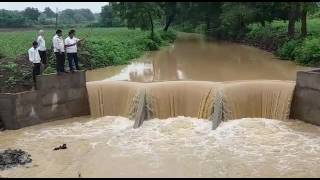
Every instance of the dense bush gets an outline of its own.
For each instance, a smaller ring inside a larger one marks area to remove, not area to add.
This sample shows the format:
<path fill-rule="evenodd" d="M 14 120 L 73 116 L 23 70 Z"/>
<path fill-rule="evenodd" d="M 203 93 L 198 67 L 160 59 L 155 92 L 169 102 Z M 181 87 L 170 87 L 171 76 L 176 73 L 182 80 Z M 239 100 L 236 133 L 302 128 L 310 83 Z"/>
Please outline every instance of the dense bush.
<path fill-rule="evenodd" d="M 297 39 L 299 40 L 291 40 L 285 43 L 278 49 L 276 53 L 281 59 L 288 60 L 294 60 L 296 55 L 297 47 L 301 46 L 301 40 Z"/>
<path fill-rule="evenodd" d="M 1 71 L 0 76 L 0 92 L 16 91 L 20 91 L 19 90 L 18 88 L 22 89 L 27 87 L 25 86 L 30 86 L 32 83 L 32 75 L 31 70 L 32 68 L 31 63 L 29 63 L 24 57 L 20 57 L 16 59 L 10 59 L 6 58 L 0 59 L 0 67 Z M 20 87 L 16 87 L 19 83 Z"/>
<path fill-rule="evenodd" d="M 280 47 L 286 42 L 288 41 L 288 39 L 286 35 L 286 30 L 284 24 L 280 24 L 276 22 L 274 22 L 274 23 L 263 26 L 260 24 L 252 24 L 248 27 L 249 29 L 247 34 L 246 32 L 245 38 L 246 40 L 255 44 L 257 44 L 264 47 L 265 49 L 276 50 Z"/>
<path fill-rule="evenodd" d="M 155 44 L 161 45 L 162 41 L 163 41 L 160 35 L 158 34 L 160 33 L 155 32 L 157 33 L 154 33 L 153 37 L 149 36 L 148 35 L 148 39 L 152 39 L 153 40 Z"/>
<path fill-rule="evenodd" d="M 264 47 L 267 49 L 275 51 L 277 56 L 278 56 L 282 59 L 289 60 L 293 60 L 299 64 L 311 66 L 315 66 L 320 64 L 320 47 L 319 28 L 320 26 L 319 19 L 310 19 L 308 22 L 308 27 L 309 33 L 307 38 L 303 38 L 299 36 L 300 29 L 299 29 L 301 25 L 300 22 L 297 22 L 296 31 L 296 35 L 294 39 L 289 40 L 286 34 L 287 28 L 286 22 L 280 21 L 274 21 L 270 23 L 263 26 L 259 24 L 251 24 L 249 27 L 249 31 L 246 35 L 246 40 L 260 47 Z"/>
<path fill-rule="evenodd" d="M 299 63 L 300 64 L 314 66 L 318 66 L 320 63 L 320 38 L 318 37 L 308 37 L 310 38 L 305 39 L 301 45 L 302 46 L 297 46 L 296 52 L 295 55 L 295 61 Z"/>
<path fill-rule="evenodd" d="M 142 32 L 141 34 L 137 34 L 136 36 L 129 39 L 125 38 L 114 39 L 95 39 L 88 41 L 82 49 L 82 52 L 85 51 L 87 55 L 87 63 L 86 63 L 89 68 L 97 68 L 104 67 L 112 65 L 117 65 L 126 64 L 130 62 L 130 60 L 134 59 L 142 55 L 146 51 L 150 51 L 157 50 L 163 45 L 168 44 L 169 41 L 172 42 L 175 35 L 173 32 L 155 33 L 152 40 L 148 32 Z"/>
<path fill-rule="evenodd" d="M 169 31 L 164 32 L 166 31 L 161 31 L 159 32 L 161 39 L 170 43 L 173 43 L 176 38 L 176 32 L 171 30 L 167 30 Z"/>

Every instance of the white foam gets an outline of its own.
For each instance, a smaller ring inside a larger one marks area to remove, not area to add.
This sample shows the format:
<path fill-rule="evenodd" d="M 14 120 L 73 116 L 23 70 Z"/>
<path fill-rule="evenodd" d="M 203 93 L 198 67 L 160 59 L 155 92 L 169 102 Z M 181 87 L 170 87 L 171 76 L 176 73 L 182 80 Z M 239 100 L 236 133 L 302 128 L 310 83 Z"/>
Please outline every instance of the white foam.
<path fill-rule="evenodd" d="M 89 143 L 92 150 L 102 146 L 111 147 L 117 149 L 112 155 L 112 157 L 138 157 L 143 156 L 152 168 L 160 171 L 166 163 L 168 158 L 174 157 L 175 161 L 182 162 L 190 160 L 194 161 L 194 173 L 200 176 L 210 173 L 202 170 L 211 167 L 216 169 L 215 175 L 224 177 L 230 174 L 238 173 L 238 169 L 246 168 L 241 170 L 242 176 L 248 173 L 253 177 L 263 175 L 263 167 L 271 174 L 282 176 L 289 176 L 303 168 L 308 169 L 310 175 L 318 174 L 320 157 L 320 128 L 315 126 L 298 121 L 282 121 L 266 119 L 241 119 L 224 122 L 215 130 L 211 130 L 211 121 L 184 117 L 171 118 L 164 120 L 156 119 L 145 121 L 141 128 L 133 129 L 133 121 L 122 117 L 105 117 L 86 122 L 77 122 L 55 126 L 49 126 L 44 128 L 27 130 L 23 139 L 20 139 L 16 142 L 27 146 L 40 140 L 53 141 L 57 139 L 62 139 L 71 143 L 81 140 Z"/>
<path fill-rule="evenodd" d="M 154 71 L 153 70 L 152 64 L 148 63 L 140 62 L 133 62 L 131 63 L 123 69 L 122 69 L 120 73 L 111 77 L 106 79 L 107 80 L 125 80 L 130 81 L 132 80 L 130 76 L 130 74 L 135 74 L 133 75 L 142 77 L 144 74 L 146 70 Z"/>

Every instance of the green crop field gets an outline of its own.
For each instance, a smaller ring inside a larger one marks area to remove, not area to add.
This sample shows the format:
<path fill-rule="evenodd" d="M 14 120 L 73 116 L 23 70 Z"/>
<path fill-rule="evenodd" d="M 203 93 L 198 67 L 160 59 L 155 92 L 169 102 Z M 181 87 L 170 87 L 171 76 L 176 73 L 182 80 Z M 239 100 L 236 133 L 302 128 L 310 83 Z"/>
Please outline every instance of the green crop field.
<path fill-rule="evenodd" d="M 115 65 L 127 64 L 132 60 L 142 55 L 145 51 L 156 50 L 163 46 L 167 45 L 174 40 L 176 36 L 174 32 L 170 31 L 166 32 L 160 31 L 156 31 L 153 41 L 150 37 L 150 32 L 137 29 L 134 30 L 125 28 L 75 28 L 77 37 L 80 38 L 87 37 L 85 41 L 79 46 L 79 53 L 80 65 L 82 69 L 92 69 Z M 32 47 L 32 42 L 37 38 L 37 29 L 31 30 L 23 30 L 13 29 L 11 30 L 2 30 L 0 34 L 0 67 L 1 71 L 0 76 L 3 80 L 0 84 L 3 89 L 9 89 L 23 82 L 30 82 L 31 77 L 30 64 L 27 59 L 27 52 L 30 47 Z M 55 58 L 52 52 L 52 39 L 56 31 L 48 28 L 45 32 L 46 45 L 48 50 L 48 54 L 49 66 L 44 73 L 50 73 L 55 72 Z M 63 38 L 67 37 L 69 29 L 63 29 Z"/>
<path fill-rule="evenodd" d="M 0 32 L 0 39 L 1 53 L 6 57 L 15 57 L 19 55 L 25 54 L 30 47 L 33 41 L 36 40 L 38 30 L 34 30 L 20 31 L 21 30 Z M 95 40 L 102 41 L 100 40 L 113 41 L 124 42 L 140 36 L 146 36 L 146 32 L 138 30 L 129 30 L 126 28 L 82 28 L 80 29 L 76 29 L 78 38 L 80 38 L 89 35 L 87 39 L 90 41 L 97 41 Z M 52 39 L 55 33 L 55 30 L 45 30 L 45 34 L 46 44 L 49 49 L 52 45 Z M 65 39 L 69 29 L 66 29 L 62 31 Z"/>
<path fill-rule="evenodd" d="M 175 36 L 172 32 L 166 33 L 158 33 L 154 42 L 149 37 L 149 32 L 137 29 L 135 30 L 130 30 L 126 28 L 82 28 L 76 30 L 78 38 L 87 37 L 86 41 L 80 49 L 81 52 L 89 53 L 92 60 L 92 68 L 118 64 L 124 64 L 128 62 L 128 60 L 138 57 L 145 51 L 158 49 L 159 47 L 167 44 L 173 40 Z M 0 33 L 0 41 L 1 57 L 7 57 L 14 58 L 20 55 L 25 55 L 30 47 L 32 47 L 32 42 L 37 38 L 37 30 L 17 31 L 8 31 Z M 55 30 L 45 30 L 46 45 L 48 49 L 52 49 L 52 39 L 55 33 Z M 69 30 L 68 28 L 63 31 L 63 37 L 66 38 Z"/>

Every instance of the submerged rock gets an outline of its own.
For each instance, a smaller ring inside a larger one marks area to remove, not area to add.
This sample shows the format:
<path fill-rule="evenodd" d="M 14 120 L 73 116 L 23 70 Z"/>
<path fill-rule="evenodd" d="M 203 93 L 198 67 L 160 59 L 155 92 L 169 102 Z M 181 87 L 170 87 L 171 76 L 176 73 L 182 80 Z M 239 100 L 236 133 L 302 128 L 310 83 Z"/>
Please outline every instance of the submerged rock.
<path fill-rule="evenodd" d="M 32 162 L 31 155 L 30 155 L 26 152 L 20 149 L 18 150 L 6 149 L 8 150 L 1 151 L 0 154 L 0 170 L 4 170 L 10 168 L 15 167 L 19 165 L 24 165 Z"/>

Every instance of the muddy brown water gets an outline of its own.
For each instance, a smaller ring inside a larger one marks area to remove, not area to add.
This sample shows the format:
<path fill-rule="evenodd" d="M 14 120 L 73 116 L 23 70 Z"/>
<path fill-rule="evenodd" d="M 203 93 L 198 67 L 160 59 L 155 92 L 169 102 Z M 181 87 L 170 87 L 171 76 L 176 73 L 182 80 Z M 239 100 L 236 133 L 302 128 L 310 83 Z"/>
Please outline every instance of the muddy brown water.
<path fill-rule="evenodd" d="M 1 139 L 0 148 L 20 148 L 28 152 L 32 155 L 33 162 L 25 166 L 21 166 L 0 172 L 1 177 L 78 177 L 80 173 L 82 177 L 320 177 L 320 128 L 300 121 L 283 121 L 267 119 L 242 119 L 223 122 L 216 131 L 211 130 L 211 121 L 182 117 L 172 118 L 161 120 L 155 119 L 144 123 L 142 128 L 132 129 L 133 121 L 120 117 L 108 117 L 94 119 L 87 117 L 75 118 L 26 128 L 16 131 L 9 131 L 1 132 Z M 67 143 L 68 150 L 52 151 L 55 146 Z"/>
<path fill-rule="evenodd" d="M 271 53 L 249 46 L 226 42 L 208 42 L 195 35 L 182 35 L 174 44 L 159 51 L 151 52 L 133 62 L 126 66 L 117 66 L 100 69 L 87 72 L 87 81 L 106 80 L 125 80 L 143 82 L 175 80 L 189 80 L 212 81 L 254 80 L 258 79 L 273 80 L 296 80 L 296 71 L 310 69 L 310 68 L 298 66 L 294 63 L 289 61 L 280 60 Z"/>
<path fill-rule="evenodd" d="M 132 129 L 134 122 L 124 117 L 110 116 L 96 118 L 90 117 L 82 117 L 67 119 L 11 131 L 0 132 L 0 150 L 11 148 L 21 148 L 32 155 L 33 162 L 25 166 L 20 166 L 0 172 L 0 177 L 152 177 L 320 177 L 320 127 L 297 120 L 278 120 L 259 118 L 245 118 L 225 121 L 215 130 L 211 129 L 212 125 L 208 120 L 182 116 L 163 119 L 154 119 L 144 122 L 142 128 Z M 222 43 L 206 42 L 197 38 L 191 39 L 180 39 L 171 46 L 156 52 L 149 53 L 131 64 L 95 70 L 87 73 L 87 81 L 122 80 L 145 82 L 173 80 L 226 81 L 249 80 L 295 80 L 296 70 L 308 69 L 297 66 L 291 62 L 278 60 L 270 53 L 251 47 L 230 43 Z M 110 95 L 111 99 L 121 98 L 121 93 L 127 93 L 123 90 L 119 91 L 116 87 L 107 91 L 118 95 Z M 233 87 L 225 91 L 231 99 L 244 99 L 238 93 L 232 91 Z M 61 144 L 67 144 L 68 149 L 56 151 L 52 150 Z M 267 99 L 265 104 L 279 104 Z M 115 112 L 120 109 L 108 105 Z M 236 112 L 235 116 L 241 116 L 242 112 Z M 121 107 L 127 107 L 129 103 L 124 103 Z M 163 95 L 159 89 L 159 97 Z M 283 107 L 282 111 L 286 111 L 287 107 Z M 267 93 L 269 98 L 274 95 Z M 236 86 L 231 82 L 229 86 Z M 241 91 L 245 93 L 241 85 Z"/>

